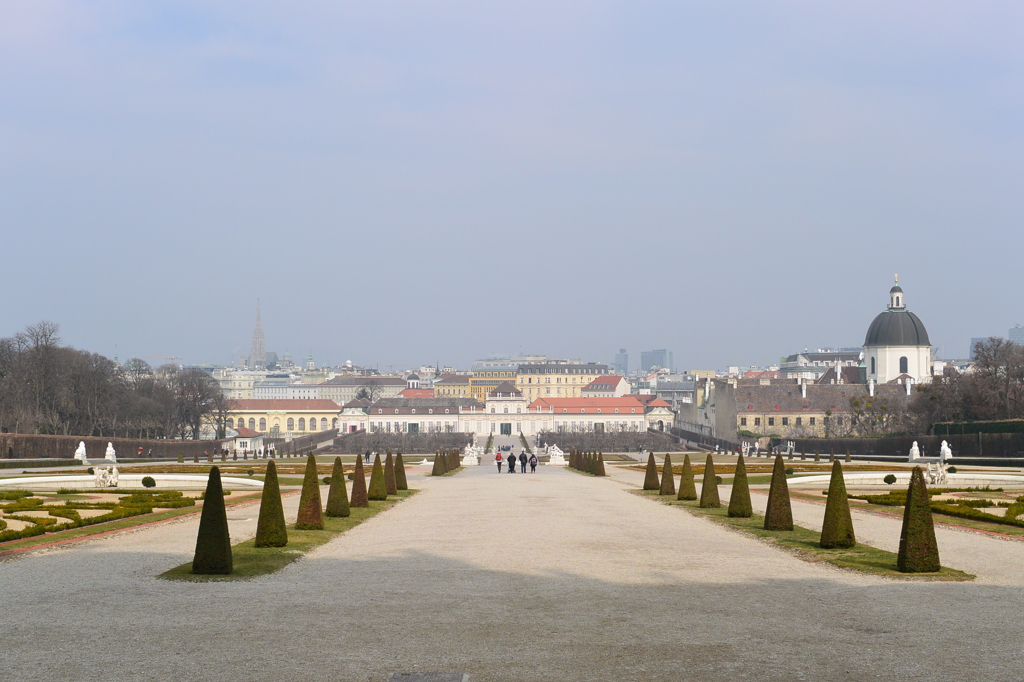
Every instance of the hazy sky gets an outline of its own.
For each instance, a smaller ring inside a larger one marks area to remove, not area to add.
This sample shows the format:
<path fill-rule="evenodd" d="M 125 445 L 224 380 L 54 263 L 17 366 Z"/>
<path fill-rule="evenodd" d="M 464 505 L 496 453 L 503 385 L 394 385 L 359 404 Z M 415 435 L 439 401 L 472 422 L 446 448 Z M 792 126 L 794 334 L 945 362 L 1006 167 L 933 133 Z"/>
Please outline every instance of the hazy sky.
<path fill-rule="evenodd" d="M 0 337 L 44 318 L 60 323 L 64 342 L 112 356 L 183 356 L 187 362 L 228 362 L 248 349 L 259 296 L 268 349 L 323 361 L 404 366 L 437 361 L 467 367 L 475 358 L 510 350 L 609 362 L 617 349 L 670 348 L 681 369 L 770 362 L 807 346 L 860 344 L 872 317 L 885 308 L 894 272 L 944 357 L 964 357 L 972 336 L 1002 335 L 1024 316 L 1024 40 L 1024 4 L 1006 3 L 631 2 L 26 2 L 0 2 L 0 223 L 2 234 Z"/>

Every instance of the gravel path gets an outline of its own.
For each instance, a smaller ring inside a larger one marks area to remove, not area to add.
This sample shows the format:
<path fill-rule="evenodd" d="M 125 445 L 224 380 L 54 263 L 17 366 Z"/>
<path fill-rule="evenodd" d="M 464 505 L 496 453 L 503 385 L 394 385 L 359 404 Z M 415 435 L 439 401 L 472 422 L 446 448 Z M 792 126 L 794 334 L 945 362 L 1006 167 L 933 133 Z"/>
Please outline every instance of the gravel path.
<path fill-rule="evenodd" d="M 624 478 L 599 479 L 543 466 L 538 474 L 496 474 L 493 466 L 480 466 L 451 477 L 410 481 L 424 491 L 270 577 L 230 584 L 168 583 L 153 576 L 191 558 L 197 518 L 0 562 L 0 608 L 5 615 L 0 662 L 5 679 L 382 680 L 395 671 L 461 671 L 475 680 L 707 680 L 1020 679 L 1024 672 L 1018 634 L 1024 598 L 1014 584 L 908 583 L 872 578 L 807 563 L 686 513 L 626 493 Z M 254 522 L 237 520 L 231 530 L 239 540 Z M 231 518 L 255 518 L 255 507 L 231 511 Z M 992 541 L 1001 551 L 1018 545 Z"/>

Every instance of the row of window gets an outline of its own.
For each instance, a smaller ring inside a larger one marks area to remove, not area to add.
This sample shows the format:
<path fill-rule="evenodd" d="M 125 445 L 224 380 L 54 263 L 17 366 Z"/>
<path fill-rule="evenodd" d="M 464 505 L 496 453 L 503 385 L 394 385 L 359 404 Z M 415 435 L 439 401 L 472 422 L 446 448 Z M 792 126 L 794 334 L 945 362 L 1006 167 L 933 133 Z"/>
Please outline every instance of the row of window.
<path fill-rule="evenodd" d="M 790 426 L 790 417 L 781 417 L 781 426 Z M 775 426 L 775 417 L 767 417 L 767 426 Z M 748 426 L 748 418 L 741 416 L 740 423 L 741 426 Z M 795 426 L 803 426 L 802 417 L 795 417 Z M 754 426 L 761 426 L 761 417 L 754 417 Z M 809 417 L 809 426 L 816 426 L 816 417 Z"/>
<path fill-rule="evenodd" d="M 239 418 L 236 425 L 240 428 L 248 427 L 249 429 L 263 433 L 267 432 L 267 422 L 266 418 L 260 418 L 258 421 L 254 418 L 249 418 L 247 424 L 245 418 Z M 292 418 L 288 418 L 286 422 L 286 427 L 288 431 L 306 431 L 307 422 L 305 418 L 298 418 L 296 427 L 296 421 Z M 317 431 L 317 418 L 310 418 L 308 423 L 309 427 L 308 431 Z M 328 429 L 328 422 L 327 418 L 321 418 L 319 422 L 319 430 L 324 431 Z M 236 423 L 233 418 L 228 418 L 225 425 L 229 428 L 235 428 Z M 331 428 L 337 428 L 338 424 L 337 417 L 331 420 Z"/>

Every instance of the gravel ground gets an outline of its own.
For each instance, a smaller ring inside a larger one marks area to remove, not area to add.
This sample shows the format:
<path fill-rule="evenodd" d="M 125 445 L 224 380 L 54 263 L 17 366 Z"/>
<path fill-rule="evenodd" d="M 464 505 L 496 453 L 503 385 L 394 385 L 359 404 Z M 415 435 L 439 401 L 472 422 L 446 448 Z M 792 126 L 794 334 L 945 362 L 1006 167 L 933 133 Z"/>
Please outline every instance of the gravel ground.
<path fill-rule="evenodd" d="M 5 679 L 146 680 L 384 680 L 391 671 L 456 671 L 469 673 L 472 680 L 933 680 L 1012 680 L 1024 677 L 1019 633 L 1023 598 L 1015 580 L 991 570 L 977 583 L 908 583 L 863 576 L 809 563 L 680 511 L 625 493 L 628 473 L 603 480 L 543 466 L 538 474 L 497 474 L 490 465 L 440 479 L 412 479 L 424 491 L 272 576 L 231 584 L 170 583 L 154 576 L 191 558 L 197 523 L 195 518 L 0 562 L 0 608 L 4 614 L 0 667 Z M 1013 563 L 1019 544 L 979 537 L 992 563 Z M 256 505 L 230 511 L 235 540 L 252 533 Z M 297 496 L 289 496 L 287 508 L 293 516 Z M 824 508 L 807 503 L 808 515 Z"/>

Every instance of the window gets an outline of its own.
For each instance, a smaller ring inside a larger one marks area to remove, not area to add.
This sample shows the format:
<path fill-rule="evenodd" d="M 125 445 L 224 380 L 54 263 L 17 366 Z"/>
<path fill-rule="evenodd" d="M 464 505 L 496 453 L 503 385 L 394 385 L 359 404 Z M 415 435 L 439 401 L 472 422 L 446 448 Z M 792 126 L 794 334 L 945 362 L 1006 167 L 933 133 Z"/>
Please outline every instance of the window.
<path fill-rule="evenodd" d="M 870 368 L 870 373 L 872 374 L 876 374 L 876 358 L 872 357 L 871 359 Z"/>
<path fill-rule="evenodd" d="M 378 412 L 379 414 L 383 414 L 383 409 L 379 409 Z"/>
<path fill-rule="evenodd" d="M 305 419 L 303 418 L 299 418 L 298 423 L 298 430 L 300 431 L 304 431 L 305 429 Z"/>
<path fill-rule="evenodd" d="M 746 417 L 742 417 L 740 420 L 740 425 L 743 426 L 747 426 L 747 419 Z"/>
<path fill-rule="evenodd" d="M 619 409 L 617 408 L 615 408 L 614 413 L 618 414 L 619 413 Z"/>
<path fill-rule="evenodd" d="M 802 424 L 802 417 L 797 417 L 795 422 L 796 426 L 801 426 Z"/>
<path fill-rule="evenodd" d="M 904 356 L 900 358 L 899 363 L 900 370 L 899 370 L 902 375 L 908 373 L 908 358 Z"/>
<path fill-rule="evenodd" d="M 445 414 L 448 414 L 449 413 L 449 409 L 447 407 L 445 410 Z"/>
<path fill-rule="evenodd" d="M 816 424 L 816 418 L 814 417 L 810 417 L 809 419 L 809 423 L 812 427 L 813 426 Z"/>
<path fill-rule="evenodd" d="M 433 409 L 431 408 L 429 409 L 428 410 L 428 414 L 433 414 Z"/>
<path fill-rule="evenodd" d="M 789 424 L 789 418 L 787 417 L 783 417 L 782 420 L 782 426 L 788 426 Z"/>
<path fill-rule="evenodd" d="M 291 432 L 294 428 L 295 423 L 293 418 L 288 418 L 286 424 L 287 430 Z"/>
<path fill-rule="evenodd" d="M 320 425 L 321 423 L 320 427 L 321 431 L 326 431 L 328 428 L 328 423 L 326 418 L 321 418 Z"/>
<path fill-rule="evenodd" d="M 757 416 L 754 420 L 754 425 L 756 426 L 760 426 L 761 424 L 761 419 L 758 417 Z"/>
<path fill-rule="evenodd" d="M 415 414 L 416 412 L 415 408 L 412 408 L 411 410 L 411 414 Z M 397 414 L 397 409 L 396 412 Z"/>
<path fill-rule="evenodd" d="M 773 418 L 768 418 L 768 426 L 774 426 L 775 424 L 775 419 Z"/>
<path fill-rule="evenodd" d="M 266 430 L 266 418 L 261 418 L 259 422 L 259 428 L 260 432 L 265 432 Z"/>
<path fill-rule="evenodd" d="M 634 408 L 632 408 L 631 411 L 631 413 L 636 413 L 636 409 Z"/>
<path fill-rule="evenodd" d="M 394 411 L 395 414 L 399 414 L 400 412 L 398 408 L 397 407 Z"/>
<path fill-rule="evenodd" d="M 234 421 L 231 417 L 226 420 L 226 426 L 229 428 L 234 428 Z"/>

